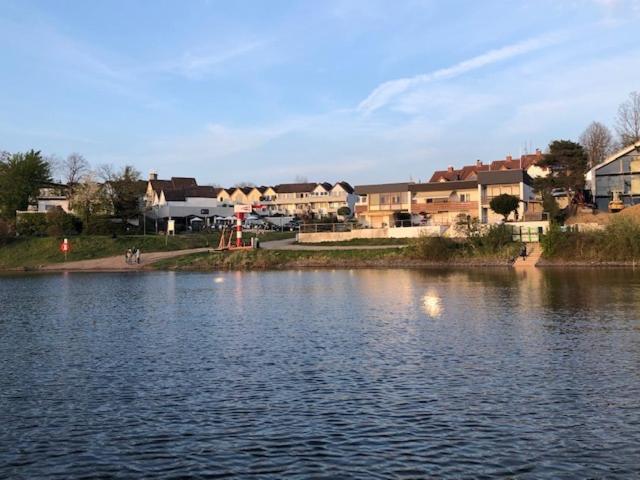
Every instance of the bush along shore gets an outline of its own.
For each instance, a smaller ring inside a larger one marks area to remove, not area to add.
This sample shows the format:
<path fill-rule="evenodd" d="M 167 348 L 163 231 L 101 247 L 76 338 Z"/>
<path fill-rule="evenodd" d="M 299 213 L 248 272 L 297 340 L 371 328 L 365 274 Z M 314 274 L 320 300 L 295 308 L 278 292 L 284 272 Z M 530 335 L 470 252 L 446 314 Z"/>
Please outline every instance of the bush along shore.
<path fill-rule="evenodd" d="M 541 241 L 543 252 L 542 260 L 538 265 L 547 266 L 635 266 L 640 264 L 640 223 L 629 218 L 619 217 L 613 219 L 603 230 L 580 232 L 570 230 L 565 232 L 559 227 L 553 226 Z"/>
<path fill-rule="evenodd" d="M 219 270 L 286 269 L 295 268 L 381 268 L 402 267 L 402 268 L 457 265 L 464 266 L 510 266 L 517 254 L 519 246 L 512 241 L 510 232 L 503 226 L 490 229 L 482 235 L 471 235 L 461 240 L 454 240 L 449 238 L 425 236 L 410 240 L 405 248 L 399 249 L 344 250 L 324 251 L 300 250 L 265 250 L 201 253 L 163 260 L 154 264 L 155 269 L 204 271 Z"/>

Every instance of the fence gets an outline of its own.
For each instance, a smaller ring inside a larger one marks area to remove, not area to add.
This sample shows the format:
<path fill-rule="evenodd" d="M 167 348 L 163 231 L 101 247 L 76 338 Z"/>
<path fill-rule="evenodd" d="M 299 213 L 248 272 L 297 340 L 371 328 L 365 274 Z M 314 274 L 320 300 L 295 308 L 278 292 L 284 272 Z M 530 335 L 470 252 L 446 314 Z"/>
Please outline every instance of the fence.
<path fill-rule="evenodd" d="M 539 242 L 544 231 L 543 227 L 540 226 L 536 227 L 525 227 L 514 225 L 512 225 L 512 237 L 513 241 L 518 242 L 523 242 L 528 243 L 535 242 Z"/>

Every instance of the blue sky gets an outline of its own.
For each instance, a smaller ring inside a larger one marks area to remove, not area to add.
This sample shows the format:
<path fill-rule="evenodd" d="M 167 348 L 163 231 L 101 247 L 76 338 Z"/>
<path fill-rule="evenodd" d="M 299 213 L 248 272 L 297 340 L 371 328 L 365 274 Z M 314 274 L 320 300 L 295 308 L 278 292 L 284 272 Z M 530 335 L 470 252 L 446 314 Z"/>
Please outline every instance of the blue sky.
<path fill-rule="evenodd" d="M 202 183 L 229 185 L 245 180 L 261 184 L 293 181 L 296 176 L 332 181 L 345 179 L 355 184 L 427 179 L 435 169 L 482 160 L 490 161 L 548 145 L 555 138 L 575 139 L 593 119 L 613 127 L 616 109 L 632 90 L 640 90 L 640 0 L 424 1 L 331 0 L 321 1 L 131 1 L 54 1 L 0 0 L 0 150 L 17 151 L 33 148 L 62 157 L 78 151 L 93 164 L 134 165 L 145 175 L 153 168 L 163 177 L 193 175 Z"/>

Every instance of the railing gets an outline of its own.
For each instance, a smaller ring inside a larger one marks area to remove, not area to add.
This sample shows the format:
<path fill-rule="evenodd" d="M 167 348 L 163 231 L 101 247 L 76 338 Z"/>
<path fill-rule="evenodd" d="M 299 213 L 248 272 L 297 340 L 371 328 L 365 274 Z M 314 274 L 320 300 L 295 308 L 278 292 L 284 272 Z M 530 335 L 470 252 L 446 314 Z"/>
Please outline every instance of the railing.
<path fill-rule="evenodd" d="M 457 211 L 462 212 L 472 210 L 477 210 L 478 206 L 478 201 L 460 202 L 447 202 L 420 203 L 416 202 L 412 204 L 412 212 L 417 213 L 421 212 L 430 213 L 447 212 L 451 211 L 453 212 Z"/>
<path fill-rule="evenodd" d="M 307 233 L 330 232 L 348 232 L 360 228 L 360 226 L 355 222 L 347 222 L 343 223 L 308 223 L 300 225 L 300 233 Z"/>
<path fill-rule="evenodd" d="M 369 211 L 399 211 L 404 210 L 408 211 L 410 208 L 410 203 L 394 203 L 392 204 L 376 204 L 368 206 Z"/>

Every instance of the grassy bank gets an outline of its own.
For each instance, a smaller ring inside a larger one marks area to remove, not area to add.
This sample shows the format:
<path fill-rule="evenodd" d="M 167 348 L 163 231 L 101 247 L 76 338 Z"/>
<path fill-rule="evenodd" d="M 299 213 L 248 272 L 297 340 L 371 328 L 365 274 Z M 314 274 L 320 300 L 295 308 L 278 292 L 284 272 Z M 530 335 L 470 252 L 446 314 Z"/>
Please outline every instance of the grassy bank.
<path fill-rule="evenodd" d="M 155 269 L 203 271 L 306 268 L 359 268 L 420 267 L 457 265 L 508 266 L 517 253 L 517 245 L 512 243 L 495 248 L 479 246 L 472 248 L 465 242 L 456 242 L 452 240 L 435 237 L 425 237 L 410 241 L 408 247 L 402 250 L 392 249 L 345 250 L 323 251 L 299 250 L 285 250 L 279 251 L 265 250 L 234 252 L 220 252 L 195 254 L 164 260 L 153 265 Z"/>
<path fill-rule="evenodd" d="M 551 265 L 555 264 L 576 265 L 615 265 L 636 264 L 640 263 L 640 223 L 628 218 L 619 217 L 611 220 L 602 231 L 576 232 L 572 231 L 563 232 L 558 228 L 551 228 L 542 240 L 543 256 L 544 264 Z"/>
<path fill-rule="evenodd" d="M 142 252 L 169 251 L 212 246 L 217 246 L 219 239 L 219 233 L 210 234 L 189 234 L 166 237 L 154 235 L 141 236 L 119 236 L 115 238 L 108 236 L 79 236 L 70 238 L 71 250 L 68 256 L 68 261 L 93 259 L 119 255 L 123 255 L 126 250 L 134 246 L 140 248 Z M 59 263 L 64 261 L 64 255 L 58 250 L 62 239 L 50 237 L 27 237 L 13 239 L 7 244 L 0 246 L 0 269 L 29 268 L 45 264 Z M 270 232 L 260 237 L 264 241 L 274 240 L 293 237 L 291 233 Z M 245 239 L 254 235 L 245 233 Z"/>

